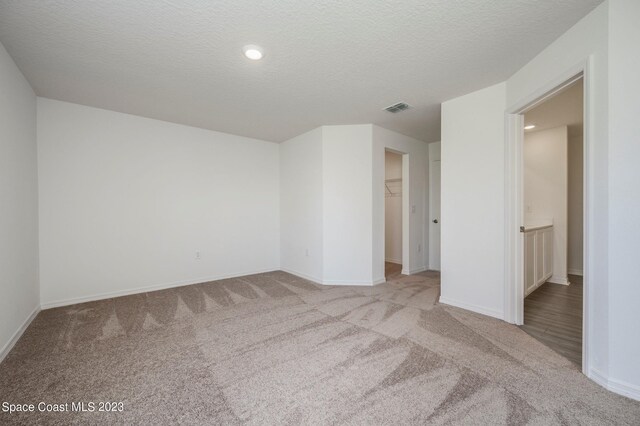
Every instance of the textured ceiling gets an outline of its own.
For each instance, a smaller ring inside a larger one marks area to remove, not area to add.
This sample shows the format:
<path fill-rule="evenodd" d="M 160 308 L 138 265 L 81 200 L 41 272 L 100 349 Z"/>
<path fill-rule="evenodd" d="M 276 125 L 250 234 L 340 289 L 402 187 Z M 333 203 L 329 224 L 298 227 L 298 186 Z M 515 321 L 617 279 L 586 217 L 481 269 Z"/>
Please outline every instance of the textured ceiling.
<path fill-rule="evenodd" d="M 132 0 L 80 1 L 0 0 L 0 39 L 39 96 L 57 99 L 215 130 L 273 141 L 282 141 L 321 125 L 371 123 L 429 142 L 440 139 L 440 102 L 506 79 L 602 1 L 598 0 L 323 0 Z M 240 54 L 243 44 L 257 43 L 265 49 L 264 60 L 252 63 Z M 380 110 L 401 100 L 415 108 L 395 115 Z"/>

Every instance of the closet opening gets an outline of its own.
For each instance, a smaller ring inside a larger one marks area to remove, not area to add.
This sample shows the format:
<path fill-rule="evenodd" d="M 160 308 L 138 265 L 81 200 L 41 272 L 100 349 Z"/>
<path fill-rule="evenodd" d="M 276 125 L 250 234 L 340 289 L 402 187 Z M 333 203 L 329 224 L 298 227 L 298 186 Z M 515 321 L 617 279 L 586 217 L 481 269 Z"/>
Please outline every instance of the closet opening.
<path fill-rule="evenodd" d="M 403 241 L 402 237 L 403 231 L 403 155 L 385 149 L 385 239 L 385 277 L 388 281 L 400 275 L 402 270 L 403 248 Z"/>

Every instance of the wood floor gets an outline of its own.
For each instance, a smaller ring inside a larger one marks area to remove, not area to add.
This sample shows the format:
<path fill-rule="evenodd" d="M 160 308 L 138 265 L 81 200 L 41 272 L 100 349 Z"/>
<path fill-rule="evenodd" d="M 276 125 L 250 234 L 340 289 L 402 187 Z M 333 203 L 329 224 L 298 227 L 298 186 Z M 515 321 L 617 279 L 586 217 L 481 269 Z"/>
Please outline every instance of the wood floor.
<path fill-rule="evenodd" d="M 385 262 L 385 278 L 390 279 L 398 276 L 401 275 L 402 265 L 394 263 L 389 262 Z"/>
<path fill-rule="evenodd" d="M 568 286 L 560 285 L 547 282 L 541 286 L 525 298 L 524 313 L 524 324 L 521 328 L 533 337 L 580 366 L 582 365 L 582 315 L 583 285 L 582 276 L 570 275 L 568 280 L 572 283 Z"/>

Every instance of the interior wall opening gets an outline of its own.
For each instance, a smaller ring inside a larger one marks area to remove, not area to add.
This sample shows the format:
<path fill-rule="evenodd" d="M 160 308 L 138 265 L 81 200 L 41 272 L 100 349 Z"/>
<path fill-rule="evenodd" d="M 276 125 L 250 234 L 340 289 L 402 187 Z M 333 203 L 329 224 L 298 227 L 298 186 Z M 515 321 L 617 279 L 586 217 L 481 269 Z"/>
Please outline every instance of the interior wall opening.
<path fill-rule="evenodd" d="M 385 150 L 385 233 L 385 276 L 387 280 L 399 275 L 402 271 L 403 245 L 403 156 L 389 150 Z"/>
<path fill-rule="evenodd" d="M 523 330 L 579 366 L 582 366 L 583 328 L 584 177 L 584 105 L 583 78 L 580 78 L 524 113 L 524 133 L 522 148 L 522 201 L 523 223 L 522 227 L 524 300 Z"/>

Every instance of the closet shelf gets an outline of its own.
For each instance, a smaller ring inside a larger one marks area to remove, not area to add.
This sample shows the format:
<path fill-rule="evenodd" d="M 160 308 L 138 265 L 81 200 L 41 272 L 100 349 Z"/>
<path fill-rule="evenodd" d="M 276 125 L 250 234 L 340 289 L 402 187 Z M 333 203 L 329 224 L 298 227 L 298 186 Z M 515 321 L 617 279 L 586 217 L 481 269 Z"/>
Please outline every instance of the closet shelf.
<path fill-rule="evenodd" d="M 385 197 L 400 197 L 402 194 L 402 178 L 397 178 L 393 179 L 385 179 Z"/>

